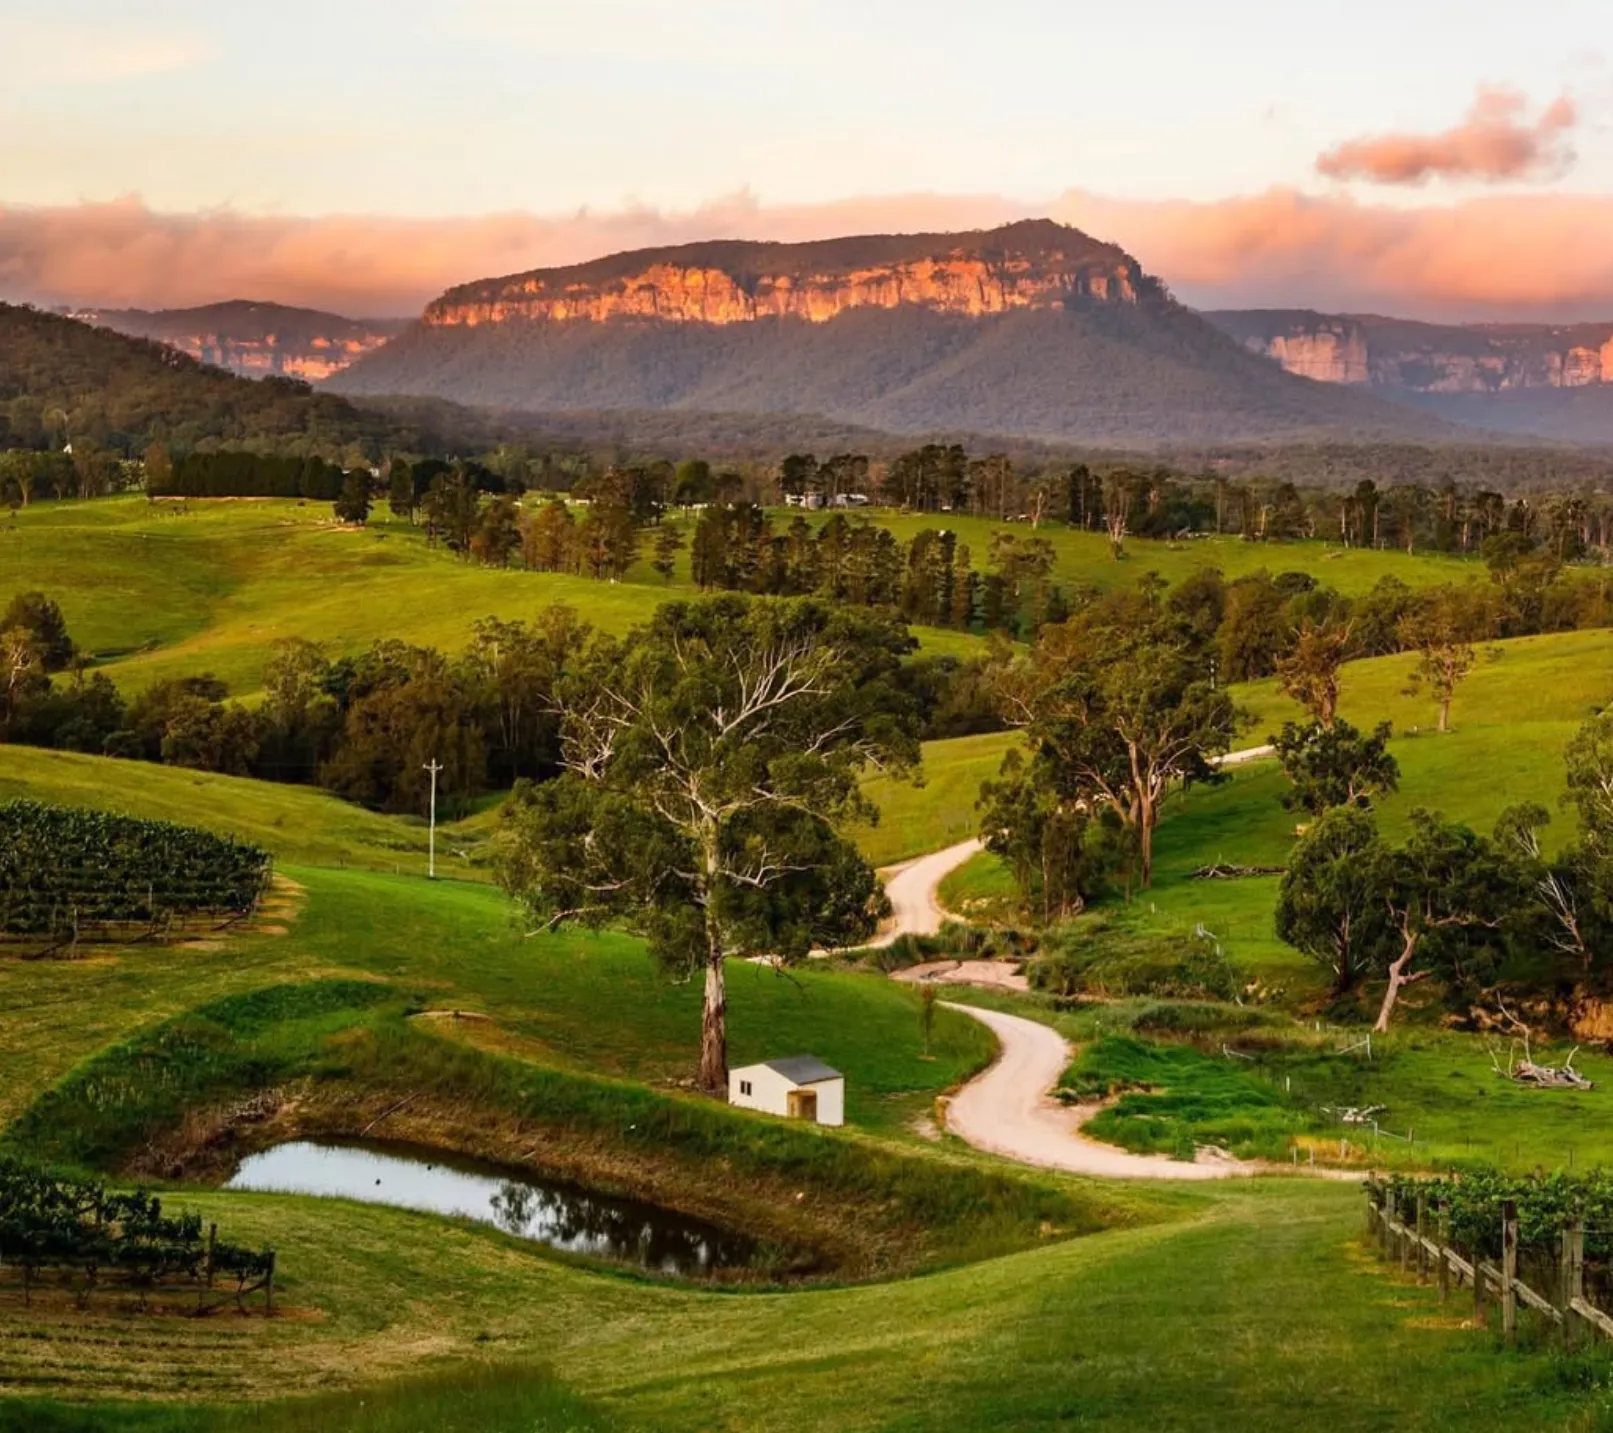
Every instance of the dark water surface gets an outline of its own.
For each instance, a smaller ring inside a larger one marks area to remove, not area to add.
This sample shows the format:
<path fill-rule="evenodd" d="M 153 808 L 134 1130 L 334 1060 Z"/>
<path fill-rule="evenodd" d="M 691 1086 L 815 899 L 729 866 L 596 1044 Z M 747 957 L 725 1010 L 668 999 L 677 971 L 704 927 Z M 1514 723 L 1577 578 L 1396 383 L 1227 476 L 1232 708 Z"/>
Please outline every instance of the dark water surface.
<path fill-rule="evenodd" d="M 692 1218 L 632 1199 L 598 1193 L 526 1172 L 516 1173 L 433 1151 L 397 1145 L 343 1145 L 296 1140 L 246 1158 L 225 1188 L 336 1197 L 479 1220 L 513 1234 L 567 1251 L 625 1262 L 660 1273 L 697 1277 L 719 1269 L 744 1266 L 756 1251 L 753 1241 Z"/>

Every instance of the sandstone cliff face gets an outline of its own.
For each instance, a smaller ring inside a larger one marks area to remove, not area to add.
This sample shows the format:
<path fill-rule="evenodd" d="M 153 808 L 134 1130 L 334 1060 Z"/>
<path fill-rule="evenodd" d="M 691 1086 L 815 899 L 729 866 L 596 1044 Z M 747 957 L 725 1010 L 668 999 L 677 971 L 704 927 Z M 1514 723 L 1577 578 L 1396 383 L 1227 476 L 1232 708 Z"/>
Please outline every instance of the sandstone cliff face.
<path fill-rule="evenodd" d="M 1347 384 L 1364 384 L 1371 381 L 1368 350 L 1365 338 L 1356 326 L 1347 324 L 1330 324 L 1311 333 L 1278 334 L 1263 343 L 1258 341 L 1247 345 L 1274 358 L 1288 371 L 1317 381 Z"/>
<path fill-rule="evenodd" d="M 337 338 L 321 335 L 288 341 L 273 333 L 259 339 L 239 339 L 215 332 L 171 336 L 162 340 L 205 362 L 248 377 L 285 376 L 316 383 L 346 368 L 349 364 L 387 341 L 385 335 L 373 334 L 360 338 Z"/>
<path fill-rule="evenodd" d="M 232 302 L 185 310 L 86 310 L 70 316 L 123 333 L 165 343 L 201 361 L 250 378 L 277 376 L 317 383 L 345 369 L 358 358 L 380 347 L 404 325 L 402 321 L 359 321 L 337 315 L 270 304 Z"/>
<path fill-rule="evenodd" d="M 878 239 L 859 255 L 855 239 L 819 245 L 717 244 L 623 256 L 599 264 L 540 271 L 453 289 L 426 309 L 423 323 L 438 327 L 466 327 L 524 321 L 599 323 L 622 319 L 724 325 L 788 318 L 821 324 L 853 309 L 912 306 L 969 317 L 1080 304 L 1134 304 L 1157 288 L 1128 255 L 1061 226 L 1036 222 L 978 235 L 915 236 L 905 245 L 911 252 L 881 253 L 897 241 Z"/>
<path fill-rule="evenodd" d="M 1290 372 L 1324 382 L 1372 386 L 1428 394 L 1493 394 L 1536 389 L 1572 389 L 1613 383 L 1613 323 L 1590 325 L 1441 326 L 1376 318 L 1276 312 L 1232 312 L 1206 315 L 1252 351 L 1274 359 Z"/>

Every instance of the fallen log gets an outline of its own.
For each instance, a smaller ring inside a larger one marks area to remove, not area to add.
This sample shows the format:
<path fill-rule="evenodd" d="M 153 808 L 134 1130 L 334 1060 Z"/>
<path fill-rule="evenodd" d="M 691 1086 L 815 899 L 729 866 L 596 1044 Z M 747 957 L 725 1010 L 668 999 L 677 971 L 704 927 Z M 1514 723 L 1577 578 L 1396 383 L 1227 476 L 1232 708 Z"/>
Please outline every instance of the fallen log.
<path fill-rule="evenodd" d="M 1198 868 L 1190 875 L 1191 880 L 1208 880 L 1237 879 L 1284 874 L 1286 868 L 1281 866 L 1247 866 L 1229 863 L 1215 863 Z"/>

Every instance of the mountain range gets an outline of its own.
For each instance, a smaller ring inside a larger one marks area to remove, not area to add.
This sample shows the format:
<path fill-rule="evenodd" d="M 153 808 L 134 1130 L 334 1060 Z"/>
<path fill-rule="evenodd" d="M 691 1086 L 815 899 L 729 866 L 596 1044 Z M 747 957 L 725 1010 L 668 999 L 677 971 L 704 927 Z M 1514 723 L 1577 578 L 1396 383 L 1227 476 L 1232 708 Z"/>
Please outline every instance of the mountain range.
<path fill-rule="evenodd" d="M 1041 219 L 973 233 L 863 236 L 800 244 L 721 241 L 625 253 L 583 264 L 478 281 L 450 289 L 393 339 L 332 377 L 328 386 L 349 395 L 411 394 L 527 411 L 648 410 L 810 414 L 896 433 L 966 430 L 1047 441 L 1146 446 L 1169 441 L 1442 440 L 1454 431 L 1442 419 L 1348 386 L 1321 384 L 1293 375 L 1179 303 L 1125 251 L 1065 226 Z"/>
<path fill-rule="evenodd" d="M 1349 386 L 1418 406 L 1456 423 L 1575 442 L 1613 443 L 1613 321 L 1565 325 L 1527 324 L 1438 324 L 1372 315 L 1328 314 L 1305 310 L 1208 311 L 1203 317 L 1252 351 L 1273 358 L 1289 372 L 1324 383 Z"/>
<path fill-rule="evenodd" d="M 130 336 L 162 342 L 208 364 L 245 377 L 281 376 L 316 382 L 330 377 L 360 356 L 377 348 L 407 325 L 408 319 L 356 320 L 330 313 L 265 302 L 235 300 L 192 308 L 149 311 L 137 309 L 88 309 L 71 311 L 68 316 Z"/>
<path fill-rule="evenodd" d="M 1123 249 L 1044 219 L 973 233 L 863 236 L 797 244 L 715 241 L 619 254 L 581 264 L 473 281 L 448 290 L 414 320 L 363 320 L 271 303 L 235 301 L 179 310 L 90 309 L 71 316 L 130 335 L 155 340 L 237 375 L 298 377 L 343 394 L 434 399 L 549 417 L 676 414 L 812 421 L 901 435 L 969 432 L 1053 444 L 1128 447 L 1204 444 L 1492 441 L 1496 436 L 1613 445 L 1613 323 L 1464 325 L 1299 310 L 1190 311 Z"/>

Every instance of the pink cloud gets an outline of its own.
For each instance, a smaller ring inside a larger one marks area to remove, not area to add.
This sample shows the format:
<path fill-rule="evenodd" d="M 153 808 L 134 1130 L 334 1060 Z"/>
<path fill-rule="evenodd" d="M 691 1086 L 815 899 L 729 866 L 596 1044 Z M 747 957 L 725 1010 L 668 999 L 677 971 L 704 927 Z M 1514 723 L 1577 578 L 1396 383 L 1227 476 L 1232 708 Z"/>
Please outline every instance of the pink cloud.
<path fill-rule="evenodd" d="M 1047 214 L 1123 246 L 1196 306 L 1298 306 L 1440 318 L 1613 318 L 1613 195 L 1551 195 L 1411 207 L 1365 204 L 1340 195 L 1314 196 L 1281 189 L 1212 202 L 1115 200 L 1077 190 L 1040 204 L 993 196 L 900 195 L 791 206 L 764 205 L 744 193 L 684 213 L 641 209 L 544 217 L 522 213 L 445 219 L 249 216 L 227 210 L 183 215 L 153 213 L 136 200 L 60 208 L 0 207 L 0 298 L 99 306 L 179 307 L 231 298 L 272 299 L 362 316 L 408 315 L 452 284 L 634 248 L 720 237 L 796 240 L 860 233 L 985 228 L 1027 215 Z"/>
<path fill-rule="evenodd" d="M 1317 157 L 1316 170 L 1325 177 L 1393 185 L 1418 184 L 1430 178 L 1468 179 L 1492 182 L 1553 176 L 1562 172 L 1574 161 L 1565 139 L 1579 119 L 1575 103 L 1567 94 L 1556 99 L 1533 123 L 1527 121 L 1528 100 L 1519 92 L 1504 88 L 1482 87 L 1463 122 L 1449 130 L 1429 135 L 1388 133 L 1349 140 Z"/>

